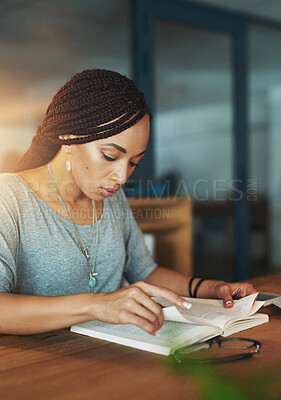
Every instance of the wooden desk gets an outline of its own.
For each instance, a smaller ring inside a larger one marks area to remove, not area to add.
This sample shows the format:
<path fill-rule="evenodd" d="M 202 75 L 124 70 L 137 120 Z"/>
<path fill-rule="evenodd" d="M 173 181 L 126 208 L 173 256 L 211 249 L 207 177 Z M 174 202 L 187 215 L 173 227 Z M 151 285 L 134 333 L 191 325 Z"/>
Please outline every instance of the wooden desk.
<path fill-rule="evenodd" d="M 31 400 L 35 399 L 45 400 L 62 399 L 73 400 L 90 399 L 105 400 L 132 399 L 136 400 L 155 399 L 178 399 L 197 399 L 198 384 L 190 376 L 176 372 L 166 357 L 98 340 L 72 333 L 67 329 L 59 331 L 29 336 L 18 336 L 0 335 L 0 395 L 2 400 Z M 237 335 L 260 340 L 262 344 L 261 352 L 252 359 L 224 365 L 216 369 L 217 373 L 222 374 L 229 379 L 249 379 L 264 368 L 274 373 L 280 378 L 281 340 L 280 330 L 281 326 L 281 310 L 276 307 L 272 306 L 262 311 L 270 314 L 270 323 L 243 332 Z M 281 285 L 281 274 L 275 276 L 252 279 L 258 289 L 271 292 L 280 293 Z M 273 391 L 279 399 L 281 395 L 280 379 Z"/>

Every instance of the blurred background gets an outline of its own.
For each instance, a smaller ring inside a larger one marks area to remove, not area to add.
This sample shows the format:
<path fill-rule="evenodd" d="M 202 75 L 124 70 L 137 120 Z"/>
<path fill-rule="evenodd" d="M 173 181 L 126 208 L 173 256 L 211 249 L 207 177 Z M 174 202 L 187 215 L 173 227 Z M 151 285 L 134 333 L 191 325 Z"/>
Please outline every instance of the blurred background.
<path fill-rule="evenodd" d="M 192 252 L 193 272 L 198 275 L 229 280 L 239 277 L 235 272 L 235 257 L 239 256 L 235 241 L 235 219 L 231 200 L 233 173 L 233 45 L 231 36 L 224 32 L 205 29 L 195 23 L 190 25 L 155 17 L 153 21 L 153 52 L 149 57 L 153 57 L 153 138 L 151 160 L 154 169 L 153 184 L 167 191 L 162 194 L 176 196 L 189 196 L 192 201 Z M 135 79 L 137 58 L 134 54 L 134 29 L 131 9 L 139 2 L 126 0 L 2 0 L 0 4 L 0 137 L 0 172 L 9 172 L 29 145 L 52 97 L 61 86 L 76 73 L 86 68 L 102 68 L 114 70 Z M 177 2 L 196 6 L 205 16 L 210 6 L 216 12 L 224 11 L 247 19 L 248 103 L 247 113 L 249 146 L 247 171 L 249 214 L 249 263 L 245 277 L 272 273 L 281 269 L 281 160 L 280 156 L 281 144 L 281 2 L 277 0 L 225 0 L 163 1 L 168 8 Z M 145 0 L 146 7 L 153 3 L 162 3 Z"/>

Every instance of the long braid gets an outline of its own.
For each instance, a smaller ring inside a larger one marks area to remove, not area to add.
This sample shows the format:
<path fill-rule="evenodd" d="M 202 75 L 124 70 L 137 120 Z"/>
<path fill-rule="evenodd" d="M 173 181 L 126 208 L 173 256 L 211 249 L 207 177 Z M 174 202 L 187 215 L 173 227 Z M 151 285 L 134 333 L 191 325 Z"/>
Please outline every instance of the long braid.
<path fill-rule="evenodd" d="M 146 114 L 151 115 L 145 101 L 144 96 L 136 87 L 133 81 L 122 75 L 112 71 L 97 69 L 83 71 L 77 74 L 60 89 L 53 98 L 39 127 L 30 147 L 17 164 L 15 172 L 33 168 L 46 164 L 53 159 L 62 145 L 81 144 L 115 135 L 129 128 L 135 124 Z M 75 135 L 75 138 L 63 138 L 63 135 Z"/>

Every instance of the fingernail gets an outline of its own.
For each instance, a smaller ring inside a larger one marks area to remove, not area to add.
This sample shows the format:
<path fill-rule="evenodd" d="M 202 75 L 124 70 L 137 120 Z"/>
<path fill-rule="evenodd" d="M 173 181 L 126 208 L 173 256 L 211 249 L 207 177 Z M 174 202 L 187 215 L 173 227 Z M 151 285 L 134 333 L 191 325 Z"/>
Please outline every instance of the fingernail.
<path fill-rule="evenodd" d="M 158 329 L 155 333 L 155 336 L 159 336 L 161 332 L 160 328 L 159 331 Z"/>
<path fill-rule="evenodd" d="M 182 304 L 186 309 L 190 309 L 192 306 L 192 304 L 185 301 L 185 302 L 182 303 Z"/>
<path fill-rule="evenodd" d="M 226 305 L 229 305 L 234 303 L 230 300 L 229 299 L 226 303 Z"/>

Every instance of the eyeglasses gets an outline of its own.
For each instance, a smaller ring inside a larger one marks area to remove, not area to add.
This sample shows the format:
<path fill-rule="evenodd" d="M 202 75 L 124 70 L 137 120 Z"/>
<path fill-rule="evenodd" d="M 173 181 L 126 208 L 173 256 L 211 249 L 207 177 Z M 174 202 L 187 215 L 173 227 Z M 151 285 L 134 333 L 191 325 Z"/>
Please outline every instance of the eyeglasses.
<path fill-rule="evenodd" d="M 259 353 L 262 344 L 259 341 L 245 338 L 229 338 L 223 339 L 215 338 L 204 342 L 196 343 L 192 345 L 180 348 L 173 353 L 173 358 L 178 364 L 191 362 L 202 364 L 214 364 L 231 362 L 239 360 L 251 358 L 255 354 Z M 218 357 L 216 348 L 211 348 L 213 344 L 218 344 L 221 353 Z M 193 352 L 201 351 L 200 356 L 194 356 Z M 203 351 L 201 350 L 211 350 L 209 351 Z"/>

